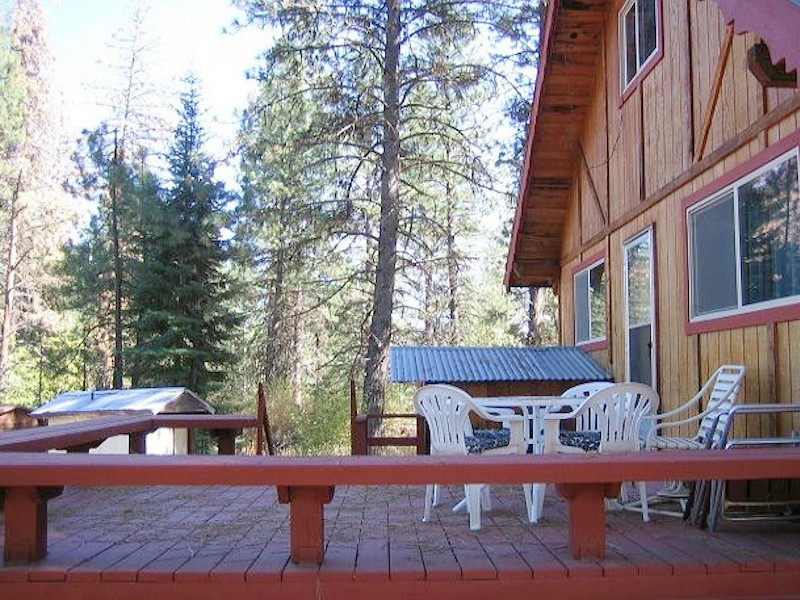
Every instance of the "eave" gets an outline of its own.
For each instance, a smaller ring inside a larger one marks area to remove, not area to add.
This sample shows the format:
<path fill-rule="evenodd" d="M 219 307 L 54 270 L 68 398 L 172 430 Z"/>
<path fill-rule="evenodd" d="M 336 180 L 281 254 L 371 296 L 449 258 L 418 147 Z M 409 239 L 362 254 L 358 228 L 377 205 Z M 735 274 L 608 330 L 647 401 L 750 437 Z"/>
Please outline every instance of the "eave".
<path fill-rule="evenodd" d="M 562 233 L 567 213 L 572 179 L 578 160 L 577 148 L 596 78 L 597 58 L 600 53 L 608 0 L 550 0 L 542 34 L 540 63 L 530 121 L 518 201 L 506 265 L 505 287 L 552 286 L 559 280 L 561 267 Z"/>

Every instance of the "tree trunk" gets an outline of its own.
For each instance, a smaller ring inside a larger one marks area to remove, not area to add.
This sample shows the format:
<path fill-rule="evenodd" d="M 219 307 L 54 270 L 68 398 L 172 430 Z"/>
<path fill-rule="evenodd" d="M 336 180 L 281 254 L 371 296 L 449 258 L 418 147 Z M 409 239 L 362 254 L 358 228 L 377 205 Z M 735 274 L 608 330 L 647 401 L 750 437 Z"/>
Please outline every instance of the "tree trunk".
<path fill-rule="evenodd" d="M 10 364 L 10 358 L 11 340 L 14 334 L 14 307 L 17 265 L 17 241 L 18 219 L 20 211 L 18 201 L 22 177 L 22 173 L 20 172 L 10 201 L 9 222 L 6 255 L 6 275 L 4 285 L 4 299 L 2 327 L 0 331 L 0 398 L 5 399 L 5 394 L 8 383 L 8 376 Z"/>
<path fill-rule="evenodd" d="M 399 223 L 400 201 L 399 195 L 400 167 L 399 109 L 400 103 L 399 80 L 400 30 L 400 0 L 387 0 L 386 42 L 384 58 L 383 83 L 384 102 L 382 171 L 381 176 L 381 210 L 378 246 L 378 262 L 376 271 L 372 317 L 368 334 L 367 357 L 364 388 L 368 413 L 381 413 L 383 409 L 388 370 L 389 346 L 391 341 L 393 298 L 395 282 L 397 239 Z"/>
<path fill-rule="evenodd" d="M 447 259 L 448 281 L 448 292 L 449 330 L 448 337 L 450 345 L 457 345 L 460 341 L 460 328 L 457 298 L 458 294 L 458 259 L 456 250 L 454 224 L 454 200 L 451 184 L 448 180 L 446 188 L 446 199 L 447 203 L 446 210 Z"/>
<path fill-rule="evenodd" d="M 112 166 L 110 187 L 111 213 L 111 230 L 113 250 L 114 272 L 114 344 L 113 389 L 120 389 L 123 385 L 123 345 L 122 286 L 123 270 L 121 252 L 119 213 L 119 173 L 120 165 L 117 136 L 115 132 L 114 154 Z"/>
<path fill-rule="evenodd" d="M 539 287 L 529 286 L 528 313 L 528 325 L 527 344 L 531 346 L 537 346 L 541 345 L 541 334 L 539 326 L 540 315 L 539 314 Z"/>

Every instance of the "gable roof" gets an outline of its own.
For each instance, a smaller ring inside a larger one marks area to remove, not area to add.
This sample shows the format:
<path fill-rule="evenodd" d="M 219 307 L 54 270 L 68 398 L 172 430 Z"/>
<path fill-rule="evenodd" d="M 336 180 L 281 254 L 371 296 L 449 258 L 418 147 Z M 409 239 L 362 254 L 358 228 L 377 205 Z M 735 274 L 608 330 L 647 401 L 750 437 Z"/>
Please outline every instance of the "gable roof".
<path fill-rule="evenodd" d="M 580 381 L 610 380 L 611 376 L 581 349 L 572 347 L 440 347 L 405 346 L 390 348 L 390 367 L 391 381 L 397 383 L 435 383 L 509 381 Z"/>
<path fill-rule="evenodd" d="M 94 413 L 133 413 L 142 412 L 151 414 L 174 413 L 215 413 L 214 409 L 189 389 L 180 387 L 165 387 L 163 388 L 146 388 L 65 392 L 30 413 L 32 416 L 43 417 L 58 415 L 68 415 Z"/>
<path fill-rule="evenodd" d="M 506 264 L 505 286 L 551 286 L 556 283 L 560 274 L 562 231 L 566 216 L 572 177 L 577 165 L 577 147 L 582 131 L 586 111 L 592 95 L 608 0 L 550 0 L 541 36 L 540 55 L 536 87 L 529 126 L 518 201 Z"/>
<path fill-rule="evenodd" d="M 596 75 L 597 57 L 601 55 L 602 34 L 607 10 L 612 4 L 611 0 L 550 0 L 541 34 L 540 55 L 536 87 L 529 126 L 517 205 L 506 263 L 505 287 L 551 286 L 557 283 L 560 273 L 562 234 L 569 202 L 571 179 L 578 166 L 578 146 Z M 800 0 L 715 0 L 727 23 L 733 23 L 737 34 L 752 30 L 769 44 L 773 64 L 785 59 L 786 71 L 800 67 L 800 7 Z"/>

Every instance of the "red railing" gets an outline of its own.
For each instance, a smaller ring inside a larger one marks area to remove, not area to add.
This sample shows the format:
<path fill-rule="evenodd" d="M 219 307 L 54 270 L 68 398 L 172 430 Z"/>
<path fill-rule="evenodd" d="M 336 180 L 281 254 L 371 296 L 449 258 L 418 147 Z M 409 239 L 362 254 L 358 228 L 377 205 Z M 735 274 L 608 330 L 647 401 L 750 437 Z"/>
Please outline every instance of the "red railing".
<path fill-rule="evenodd" d="M 290 555 L 294 563 L 321 563 L 324 557 L 324 504 L 330 502 L 337 485 L 375 485 L 496 483 L 517 484 L 535 481 L 553 483 L 569 503 L 569 546 L 574 557 L 602 557 L 605 552 L 605 517 L 604 498 L 617 496 L 622 481 L 704 480 L 711 479 L 737 480 L 785 478 L 800 478 L 800 453 L 791 448 L 742 450 L 674 451 L 596 455 L 542 455 L 375 457 L 370 456 L 303 458 L 260 456 L 182 456 L 61 454 L 6 452 L 0 461 L 0 486 L 5 494 L 5 560 L 38 560 L 47 552 L 47 502 L 67 486 L 116 486 L 168 485 L 187 486 L 230 485 L 276 485 L 280 502 L 290 504 Z M 154 417 L 149 425 L 223 429 L 252 422 L 252 417 L 194 415 Z M 54 437 L 52 428 L 27 431 L 46 435 L 50 447 L 62 447 L 77 440 L 75 428 L 64 432 L 65 438 Z M 109 420 L 95 423 L 95 437 L 109 433 Z M 83 422 L 80 433 L 82 444 L 91 434 L 92 422 Z M 137 434 L 143 430 L 142 422 L 127 419 Z"/>

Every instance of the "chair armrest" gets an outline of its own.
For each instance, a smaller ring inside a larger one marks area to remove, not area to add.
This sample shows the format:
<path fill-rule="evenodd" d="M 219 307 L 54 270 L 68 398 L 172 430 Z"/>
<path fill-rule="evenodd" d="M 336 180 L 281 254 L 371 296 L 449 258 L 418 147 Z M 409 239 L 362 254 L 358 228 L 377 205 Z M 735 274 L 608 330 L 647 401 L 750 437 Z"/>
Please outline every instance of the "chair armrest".
<path fill-rule="evenodd" d="M 560 441 L 560 422 L 567 420 L 574 419 L 582 412 L 589 401 L 589 398 L 582 400 L 579 406 L 568 413 L 549 413 L 544 416 L 544 453 L 583 453 L 582 449 L 563 445 Z"/>
<path fill-rule="evenodd" d="M 478 416 L 487 421 L 499 422 L 510 430 L 509 446 L 515 446 L 520 453 L 525 451 L 526 444 L 524 440 L 524 425 L 526 420 L 525 416 L 518 413 L 513 408 L 497 407 L 488 408 L 475 405 L 474 410 Z"/>

